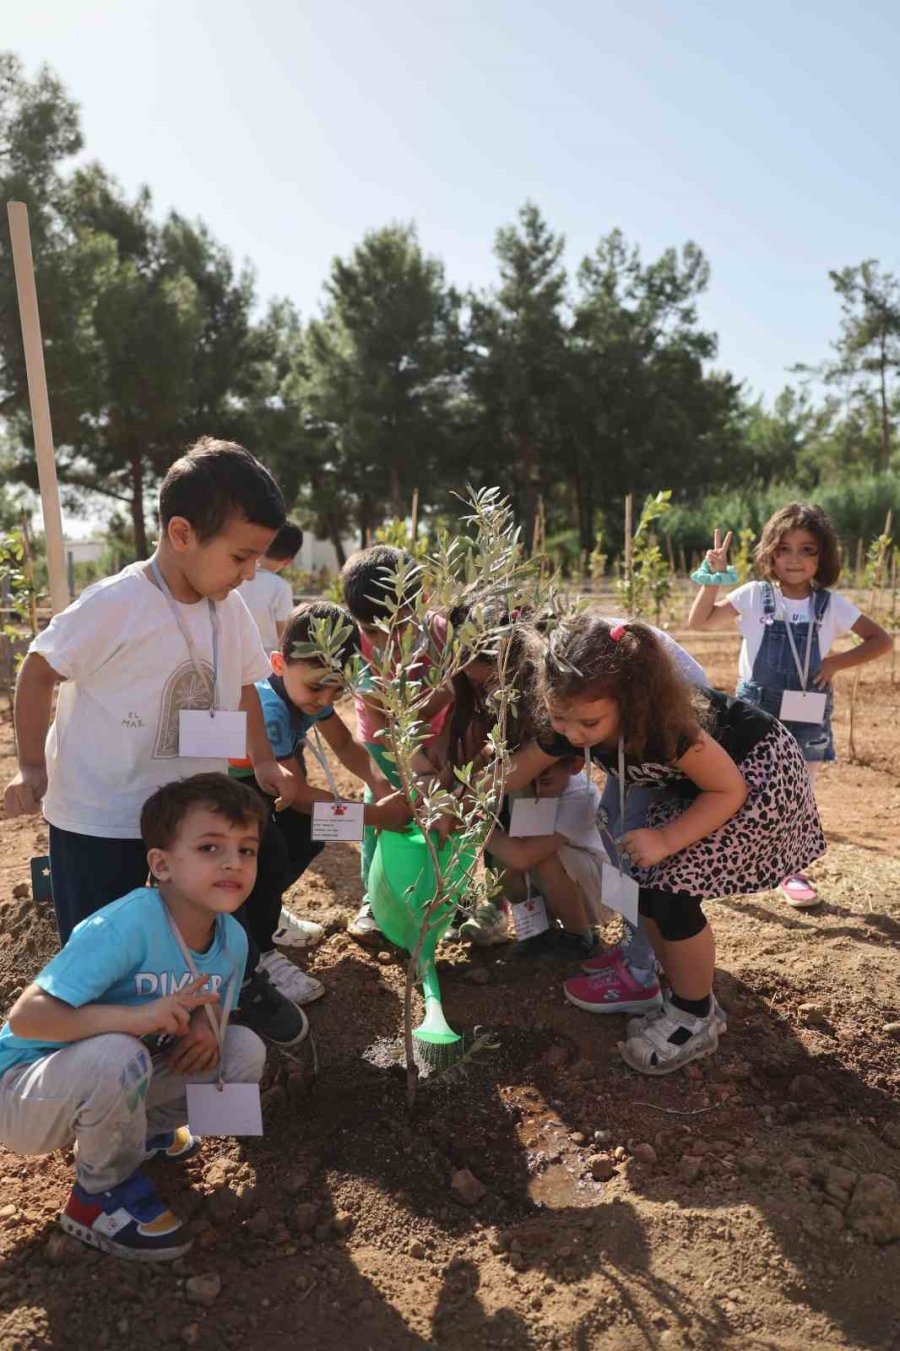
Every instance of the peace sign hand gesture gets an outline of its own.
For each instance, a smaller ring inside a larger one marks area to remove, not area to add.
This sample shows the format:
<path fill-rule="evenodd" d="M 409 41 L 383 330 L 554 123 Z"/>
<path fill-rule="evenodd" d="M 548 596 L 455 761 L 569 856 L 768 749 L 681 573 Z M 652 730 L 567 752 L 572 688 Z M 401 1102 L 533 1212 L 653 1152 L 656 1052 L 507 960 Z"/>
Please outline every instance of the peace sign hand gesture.
<path fill-rule="evenodd" d="M 721 538 L 721 532 L 717 527 L 714 532 L 713 547 L 706 552 L 706 561 L 711 572 L 718 573 L 724 572 L 728 566 L 728 552 L 732 538 L 732 532 L 728 531 L 723 542 Z"/>

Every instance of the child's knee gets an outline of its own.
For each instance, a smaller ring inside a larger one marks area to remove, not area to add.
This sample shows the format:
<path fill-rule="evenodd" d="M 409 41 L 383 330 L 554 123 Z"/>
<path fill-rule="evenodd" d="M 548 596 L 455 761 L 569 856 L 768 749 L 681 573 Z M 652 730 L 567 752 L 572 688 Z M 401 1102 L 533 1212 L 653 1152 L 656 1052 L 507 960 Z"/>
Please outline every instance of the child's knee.
<path fill-rule="evenodd" d="M 225 1078 L 233 1082 L 250 1083 L 258 1083 L 263 1075 L 267 1053 L 265 1044 L 250 1028 L 240 1025 L 230 1025 L 227 1030 L 225 1041 Z"/>
<path fill-rule="evenodd" d="M 149 1051 L 141 1041 L 126 1034 L 112 1033 L 93 1038 L 81 1045 L 90 1049 L 90 1067 L 86 1066 L 85 1085 L 94 1101 L 99 1097 L 122 1098 L 131 1108 L 144 1098 L 152 1076 L 152 1063 Z"/>

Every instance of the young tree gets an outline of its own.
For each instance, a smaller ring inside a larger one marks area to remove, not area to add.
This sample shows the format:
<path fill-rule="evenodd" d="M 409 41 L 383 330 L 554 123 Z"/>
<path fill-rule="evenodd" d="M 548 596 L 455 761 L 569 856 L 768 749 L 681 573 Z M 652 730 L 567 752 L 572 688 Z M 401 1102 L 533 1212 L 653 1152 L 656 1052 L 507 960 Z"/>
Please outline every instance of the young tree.
<path fill-rule="evenodd" d="M 527 202 L 520 211 L 517 224 L 498 230 L 494 249 L 500 267 L 500 285 L 488 296 L 471 297 L 469 386 L 476 404 L 477 459 L 489 467 L 487 476 L 496 480 L 499 466 L 523 527 L 525 549 L 531 548 L 539 493 L 558 478 L 563 445 L 568 361 L 565 310 L 567 278 L 561 262 L 565 240 L 552 233 L 535 203 Z"/>
<path fill-rule="evenodd" d="M 347 260 L 335 259 L 327 286 L 324 316 L 308 324 L 304 357 L 304 415 L 308 441 L 318 452 L 317 474 L 310 491 L 310 507 L 315 514 L 340 522 L 353 518 L 364 540 L 387 513 L 405 517 L 414 489 L 433 502 L 450 436 L 450 404 L 460 359 L 457 295 L 446 287 L 442 263 L 422 252 L 413 227 L 396 225 L 370 232 Z"/>
<path fill-rule="evenodd" d="M 833 345 L 837 359 L 822 368 L 827 382 L 845 385 L 850 405 L 877 404 L 880 433 L 880 455 L 876 469 L 884 471 L 890 467 L 893 436 L 892 400 L 894 384 L 900 370 L 900 280 L 891 273 L 882 273 L 876 260 L 869 259 L 856 266 L 830 272 L 829 276 L 841 301 L 841 335 Z"/>

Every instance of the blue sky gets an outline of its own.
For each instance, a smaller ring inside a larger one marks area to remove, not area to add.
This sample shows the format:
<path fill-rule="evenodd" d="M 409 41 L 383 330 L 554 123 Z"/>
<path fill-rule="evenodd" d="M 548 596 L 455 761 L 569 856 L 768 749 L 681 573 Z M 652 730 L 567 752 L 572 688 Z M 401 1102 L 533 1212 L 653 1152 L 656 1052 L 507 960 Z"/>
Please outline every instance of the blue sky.
<path fill-rule="evenodd" d="M 33 0 L 5 11 L 1 44 L 20 53 L 30 68 L 48 60 L 81 104 L 88 154 L 101 160 L 131 190 L 149 183 L 158 207 L 201 216 L 236 256 L 254 262 L 262 297 L 287 293 L 307 315 L 317 310 L 331 258 L 348 252 L 367 229 L 392 220 L 416 221 L 424 248 L 442 258 L 456 285 L 489 286 L 495 275 L 491 242 L 529 196 L 567 241 L 571 267 L 616 225 L 649 256 L 691 237 L 705 250 L 713 271 L 701 318 L 721 335 L 719 360 L 756 392 L 774 397 L 793 363 L 818 361 L 837 332 L 839 311 L 826 273 L 871 256 L 898 270 L 900 197 L 894 145 L 900 112 L 896 73 L 900 12 L 894 0 L 760 0 L 749 6 L 718 0 L 561 0 L 552 5 L 514 0 L 96 0 Z"/>

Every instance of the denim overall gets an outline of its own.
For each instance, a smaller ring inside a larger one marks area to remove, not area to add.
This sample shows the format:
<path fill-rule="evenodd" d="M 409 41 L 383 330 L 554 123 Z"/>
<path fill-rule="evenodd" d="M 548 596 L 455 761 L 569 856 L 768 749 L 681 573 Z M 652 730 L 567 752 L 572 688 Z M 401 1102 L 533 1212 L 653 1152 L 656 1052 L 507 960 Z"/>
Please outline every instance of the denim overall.
<path fill-rule="evenodd" d="M 786 690 L 799 691 L 803 687 L 791 648 L 787 632 L 787 620 L 776 618 L 776 595 L 771 583 L 762 582 L 762 589 L 764 629 L 762 643 L 754 661 L 751 679 L 738 682 L 736 695 L 778 718 L 782 693 Z M 829 685 L 825 691 L 827 698 L 824 722 L 820 724 L 785 721 L 785 725 L 798 742 L 807 762 L 834 761 L 836 757 L 832 732 L 833 688 Z M 830 599 L 830 591 L 822 589 L 813 591 L 814 626 L 809 667 L 810 682 L 820 668 L 819 629 Z M 809 625 L 805 622 L 792 625 L 796 647 L 802 663 L 805 656 Z"/>

